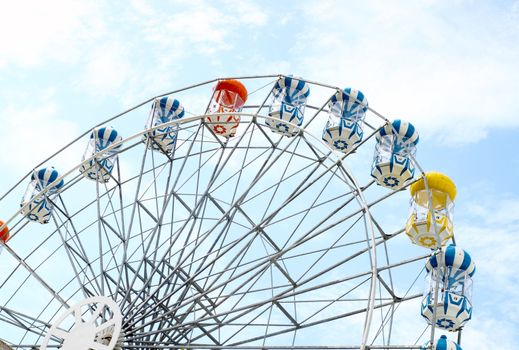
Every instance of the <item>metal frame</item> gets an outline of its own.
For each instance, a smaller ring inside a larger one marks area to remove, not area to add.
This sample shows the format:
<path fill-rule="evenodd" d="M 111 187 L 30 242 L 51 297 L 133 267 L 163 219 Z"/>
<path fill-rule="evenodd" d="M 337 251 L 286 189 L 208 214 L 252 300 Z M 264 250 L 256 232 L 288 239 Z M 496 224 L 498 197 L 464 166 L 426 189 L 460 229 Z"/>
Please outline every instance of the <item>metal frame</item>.
<path fill-rule="evenodd" d="M 365 193 L 373 188 L 373 181 L 361 185 L 346 166 L 348 156 L 361 147 L 380 129 L 368 125 L 372 132 L 349 154 L 339 156 L 305 129 L 326 109 L 327 101 L 319 107 L 307 106 L 315 113 L 308 117 L 298 136 L 288 139 L 272 133 L 262 124 L 272 89 L 259 106 L 245 106 L 255 112 L 233 113 L 241 116 L 245 129 L 231 140 L 220 139 L 207 126 L 203 115 L 188 117 L 142 131 L 124 139 L 113 179 L 108 183 L 93 183 L 75 174 L 82 165 L 120 145 L 116 144 L 99 152 L 62 175 L 55 183 L 66 178 L 67 182 L 54 205 L 53 226 L 50 235 L 25 256 L 20 256 L 8 243 L 4 247 L 18 265 L 0 285 L 0 289 L 24 269 L 29 274 L 0 309 L 0 321 L 16 326 L 24 331 L 19 343 L 10 346 L 29 349 L 37 345 L 23 345 L 25 338 L 35 333 L 41 339 L 51 325 L 50 320 L 64 308 L 69 308 L 71 298 L 108 295 L 117 301 L 123 314 L 124 349 L 157 349 L 174 347 L 194 349 L 419 349 L 419 344 L 392 345 L 391 336 L 396 311 L 401 302 L 418 298 L 421 294 L 407 295 L 421 275 L 421 269 L 404 296 L 395 291 L 394 269 L 424 260 L 425 255 L 396 262 L 390 262 L 387 244 L 404 230 L 388 235 L 369 210 L 395 194 L 387 193 L 368 203 Z M 351 318 L 357 315 L 365 315 L 358 345 L 302 345 L 297 342 L 306 329 Z M 35 318 L 6 307 L 30 278 L 34 279 L 53 297 Z M 178 124 L 181 132 L 189 135 L 179 140 L 176 148 L 170 156 L 153 151 L 141 144 L 142 136 L 160 126 Z M 74 273 L 68 281 L 56 288 L 53 279 L 37 272 L 57 257 L 62 255 Z M 121 176 L 119 159 L 139 151 L 143 149 L 136 174 L 126 178 Z M 66 197 L 80 186 L 94 186 L 95 195 L 81 207 L 68 203 Z M 369 266 L 361 272 L 352 272 L 324 282 L 320 279 L 350 266 L 356 258 L 366 258 Z M 289 224 L 296 217 L 299 222 L 281 246 L 272 232 L 272 227 Z M 54 250 L 35 267 L 28 263 L 54 236 L 60 239 Z M 29 230 L 19 215 L 21 208 L 5 223 L 11 226 L 14 238 Z M 331 298 L 317 298 L 313 293 L 331 289 L 353 281 L 357 284 Z M 343 226 L 347 227 L 326 247 L 309 248 L 328 233 Z M 339 304 L 365 302 L 365 306 L 345 312 L 333 311 Z M 246 208 L 263 197 L 266 204 L 259 216 Z M 303 319 L 296 311 L 305 304 L 321 305 Z M 266 343 L 271 339 L 286 334 L 292 335 L 291 345 Z M 240 79 L 268 79 L 267 83 L 253 94 L 271 85 L 280 75 L 265 75 Z M 98 125 L 113 121 L 151 102 L 154 97 Z M 170 95 L 216 82 L 215 79 L 158 96 Z M 307 266 L 299 270 L 289 266 L 291 261 L 306 258 Z M 325 192 L 340 183 L 346 190 L 334 197 Z M 30 173 L 1 197 L 1 202 L 17 190 Z M 372 328 L 373 312 L 380 310 L 380 325 Z M 54 157 L 87 135 L 88 131 L 39 165 Z M 234 183 L 226 198 L 218 195 L 229 183 Z M 268 291 L 270 296 L 254 302 L 253 297 Z M 386 124 L 388 119 L 369 108 L 372 114 Z M 377 247 L 383 251 L 384 264 L 377 260 Z M 321 207 L 327 215 L 312 222 Z M 338 90 L 334 86 L 308 81 L 323 88 Z M 366 287 L 363 298 L 355 297 L 358 289 Z M 312 192 L 315 199 L 308 203 L 300 204 Z M 299 207 L 286 214 L 279 214 L 298 203 Z M 350 254 L 327 261 L 330 257 L 343 252 Z M 259 247 L 265 250 L 254 257 L 252 252 Z M 276 178 L 270 186 L 264 183 L 268 177 Z M 388 282 L 380 275 L 388 271 Z M 55 307 L 53 300 L 58 300 L 62 307 Z M 188 214 L 177 219 L 178 211 Z M 53 184 L 37 195 L 42 196 Z M 380 335 L 383 343 L 375 343 Z"/>

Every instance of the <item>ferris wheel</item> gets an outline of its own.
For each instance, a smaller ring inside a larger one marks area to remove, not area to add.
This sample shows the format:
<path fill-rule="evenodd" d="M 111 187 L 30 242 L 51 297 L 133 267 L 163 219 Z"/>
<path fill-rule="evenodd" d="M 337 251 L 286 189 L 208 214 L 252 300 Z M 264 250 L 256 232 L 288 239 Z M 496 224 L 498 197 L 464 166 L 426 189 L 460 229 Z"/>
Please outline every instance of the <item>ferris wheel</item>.
<path fill-rule="evenodd" d="M 402 120 L 389 121 L 370 107 L 363 92 L 350 88 L 344 89 L 291 76 L 275 75 L 217 79 L 157 96 L 95 126 L 38 166 L 0 198 L 1 227 L 0 324 L 0 346 L 16 349 L 112 350 L 124 349 L 420 349 L 438 328 L 459 333 L 472 314 L 470 301 L 471 279 L 476 268 L 467 252 L 447 243 L 453 238 L 452 215 L 455 187 L 450 179 L 439 173 L 423 174 L 415 158 L 418 134 L 413 125 Z M 439 349 L 456 349 L 457 344 L 443 337 L 427 346 Z M 64 169 L 59 163 L 76 158 L 77 164 Z"/>

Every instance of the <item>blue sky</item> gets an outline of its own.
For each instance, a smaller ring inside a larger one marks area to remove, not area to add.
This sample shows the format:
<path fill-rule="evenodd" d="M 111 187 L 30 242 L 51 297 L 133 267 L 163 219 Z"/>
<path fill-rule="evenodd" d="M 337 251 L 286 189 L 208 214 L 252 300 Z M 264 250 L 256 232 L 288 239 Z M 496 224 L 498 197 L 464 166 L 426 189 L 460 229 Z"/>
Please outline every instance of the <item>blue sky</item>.
<path fill-rule="evenodd" d="M 463 333 L 466 349 L 487 348 L 494 344 L 506 349 L 515 348 L 519 327 L 519 282 L 513 267 L 518 265 L 519 191 L 514 184 L 519 175 L 519 162 L 515 151 L 519 146 L 519 1 L 501 1 L 317 1 L 141 1 L 115 2 L 57 0 L 47 1 L 12 2 L 3 5 L 0 15 L 0 144 L 0 161 L 4 167 L 0 189 L 2 193 L 36 164 L 93 125 L 151 96 L 194 83 L 222 76 L 266 74 L 294 74 L 308 79 L 363 90 L 373 108 L 389 118 L 405 118 L 416 124 L 421 136 L 418 152 L 419 163 L 426 169 L 445 172 L 457 183 L 459 196 L 456 201 L 455 226 L 458 244 L 470 252 L 478 265 L 474 288 L 475 302 L 474 318 Z M 71 158 L 67 166 L 76 165 Z"/>

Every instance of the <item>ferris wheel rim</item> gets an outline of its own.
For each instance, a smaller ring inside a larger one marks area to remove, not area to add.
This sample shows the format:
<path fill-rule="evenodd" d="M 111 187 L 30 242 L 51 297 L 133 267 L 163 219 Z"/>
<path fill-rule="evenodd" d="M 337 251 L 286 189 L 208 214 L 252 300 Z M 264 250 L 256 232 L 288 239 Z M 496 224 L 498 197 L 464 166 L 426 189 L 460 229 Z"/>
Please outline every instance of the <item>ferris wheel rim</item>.
<path fill-rule="evenodd" d="M 160 127 L 172 125 L 180 125 L 204 119 L 206 116 L 223 115 L 236 115 L 255 118 L 265 119 L 268 117 L 255 113 L 243 113 L 231 113 L 203 114 L 174 121 L 162 124 L 159 126 L 145 129 L 133 135 L 129 136 L 97 153 L 72 168 L 42 190 L 38 195 L 41 196 L 55 184 L 79 169 L 83 165 L 89 161 L 93 160 L 126 142 L 134 140 Z M 369 232 L 370 232 L 371 250 L 372 256 L 375 260 L 370 261 L 372 266 L 371 273 L 370 300 L 371 305 L 367 307 L 368 311 L 366 316 L 365 327 L 365 336 L 363 335 L 362 345 L 361 349 L 365 347 L 368 336 L 366 332 L 372 322 L 366 319 L 374 312 L 373 304 L 375 297 L 374 285 L 377 279 L 376 245 L 376 241 L 368 203 L 364 197 L 362 189 L 349 169 L 347 169 L 346 165 L 342 164 L 346 169 L 349 176 L 358 194 L 355 198 L 357 199 L 364 209 L 370 225 Z M 305 128 L 300 126 L 300 135 L 308 136 L 312 139 L 316 140 L 329 151 L 328 157 L 334 157 L 334 164 L 339 163 L 350 154 L 339 156 L 330 146 L 314 135 Z M 23 206 L 14 216 L 5 223 L 5 226 L 18 215 L 23 210 Z M 151 101 L 157 97 L 154 97 L 139 105 L 139 107 Z M 375 134 L 375 130 L 367 139 Z M 85 132 L 78 140 L 89 132 Z M 207 83 L 220 80 L 216 79 Z M 158 95 L 165 96 L 170 94 Z M 247 123 L 253 123 L 252 120 Z M 297 125 L 290 123 L 291 124 L 297 127 Z M 98 124 L 103 125 L 104 123 Z"/>
<path fill-rule="evenodd" d="M 45 187 L 32 198 L 39 199 L 51 189 L 67 177 L 92 161 L 94 161 L 100 156 L 120 147 L 126 142 L 134 140 L 158 129 L 162 127 L 180 125 L 203 119 L 209 116 L 225 116 L 234 115 L 242 117 L 250 117 L 264 119 L 269 117 L 254 113 L 233 112 L 235 113 L 224 113 L 204 114 L 183 118 L 165 123 L 145 129 L 114 143 L 107 147 L 95 153 L 90 157 L 85 159 L 58 177 L 52 182 Z M 378 128 L 364 140 L 350 151 L 338 157 L 338 152 L 334 150 L 326 143 L 305 128 L 289 122 L 285 122 L 300 129 L 300 133 L 307 135 L 318 142 L 323 146 L 327 148 L 329 152 L 328 156 L 334 156 L 338 158 L 334 163 L 339 163 L 352 153 L 366 141 L 375 135 L 377 131 L 384 126 Z M 4 222 L 0 229 L 6 227 L 19 215 L 28 208 L 29 203 L 24 203 L 17 212 Z M 82 137 L 86 135 L 94 129 L 91 129 L 80 137 Z M 348 172 L 353 179 L 351 172 L 348 168 Z M 361 188 L 359 187 L 356 189 L 361 193 Z M 5 245 L 4 242 L 0 240 L 0 244 Z M 22 180 L 29 176 L 25 175 Z M 253 121 L 248 122 L 253 124 Z M 296 137 L 301 136 L 296 134 Z M 239 136 L 234 137 L 239 139 Z M 103 123 L 99 125 L 105 125 Z M 39 164 L 43 165 L 44 163 Z"/>

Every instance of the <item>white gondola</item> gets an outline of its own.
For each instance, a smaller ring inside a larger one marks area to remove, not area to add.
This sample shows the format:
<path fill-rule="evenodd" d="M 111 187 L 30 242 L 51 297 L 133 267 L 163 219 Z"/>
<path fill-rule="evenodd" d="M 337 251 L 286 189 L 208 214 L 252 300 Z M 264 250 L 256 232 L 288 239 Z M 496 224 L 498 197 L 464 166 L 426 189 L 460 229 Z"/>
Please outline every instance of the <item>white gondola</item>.
<path fill-rule="evenodd" d="M 310 92 L 309 85 L 304 81 L 290 76 L 280 78 L 273 87 L 273 99 L 269 111 L 269 115 L 265 120 L 265 124 L 274 132 L 290 137 L 295 136 L 299 131 L 299 127 L 303 124 L 305 105 Z"/>
<path fill-rule="evenodd" d="M 120 142 L 122 138 L 114 128 L 106 126 L 108 127 L 100 127 L 96 128 L 91 132 L 89 141 L 83 157 L 83 161 L 90 158 L 99 152 L 111 146 L 115 143 L 120 143 L 101 155 L 84 163 L 80 168 L 80 171 L 86 178 L 103 183 L 109 181 L 112 175 L 111 174 L 117 159 L 117 154 L 122 145 Z"/>
<path fill-rule="evenodd" d="M 53 209 L 53 201 L 64 184 L 64 181 L 62 180 L 55 184 L 54 183 L 60 176 L 57 170 L 52 167 L 42 168 L 34 171 L 31 176 L 31 180 L 29 183 L 22 200 L 21 205 L 22 209 L 21 213 L 30 220 L 44 224 L 49 223 Z M 53 184 L 45 193 L 37 198 L 34 198 L 36 195 L 51 184 Z"/>
<path fill-rule="evenodd" d="M 337 91 L 331 98 L 328 105 L 330 111 L 328 121 L 324 129 L 322 138 L 331 148 L 341 152 L 348 153 L 354 145 L 360 143 L 363 137 L 363 123 L 368 106 L 367 100 L 362 92 L 351 88 L 347 88 L 342 91 Z"/>
<path fill-rule="evenodd" d="M 143 136 L 143 140 L 149 148 L 168 154 L 174 150 L 178 134 L 179 127 L 177 124 L 164 126 L 160 125 L 182 118 L 185 114 L 184 109 L 180 102 L 172 97 L 163 97 L 155 99 L 152 105 L 149 118 L 145 126 L 146 129 L 157 127 L 156 128 Z"/>
<path fill-rule="evenodd" d="M 422 316 L 432 325 L 434 320 L 436 285 L 438 284 L 438 301 L 436 304 L 436 319 L 434 323 L 436 327 L 450 331 L 456 331 L 463 327 L 471 318 L 472 314 L 472 306 L 471 302 L 472 292 L 472 277 L 475 272 L 475 265 L 470 256 L 467 252 L 453 245 L 449 245 L 443 250 L 441 254 L 435 254 L 426 262 L 426 269 L 428 273 L 424 295 L 422 300 L 421 311 Z"/>
<path fill-rule="evenodd" d="M 393 190 L 397 190 L 408 184 L 414 176 L 415 169 L 413 159 L 416 153 L 416 145 L 419 141 L 419 137 L 417 132 L 412 124 L 408 122 L 400 120 L 396 120 L 381 129 L 376 136 L 377 142 L 372 167 L 371 174 L 379 185 Z"/>

